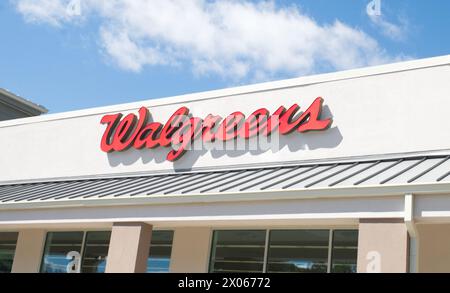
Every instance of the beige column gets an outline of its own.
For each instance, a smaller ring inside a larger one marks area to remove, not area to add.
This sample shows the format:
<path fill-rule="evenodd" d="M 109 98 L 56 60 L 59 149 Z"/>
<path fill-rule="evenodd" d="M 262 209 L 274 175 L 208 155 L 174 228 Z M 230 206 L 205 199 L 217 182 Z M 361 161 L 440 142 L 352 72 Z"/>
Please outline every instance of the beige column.
<path fill-rule="evenodd" d="M 179 228 L 175 229 L 174 239 L 173 241 L 170 268 L 170 272 L 175 273 L 204 273 L 208 272 L 208 265 L 211 240 L 211 229 L 201 227 L 199 228 Z"/>
<path fill-rule="evenodd" d="M 46 230 L 31 229 L 33 230 L 24 230 L 19 232 L 13 263 L 12 269 L 12 273 L 39 273 L 45 244 L 46 234 Z"/>
<path fill-rule="evenodd" d="M 450 224 L 418 224 L 417 228 L 419 240 L 418 251 L 418 262 L 417 271 L 420 273 L 450 273 Z"/>
<path fill-rule="evenodd" d="M 373 220 L 361 220 L 359 226 L 357 270 L 360 273 L 406 273 L 408 270 L 408 234 L 406 225 L 401 220 L 395 219 L 377 219 Z"/>
<path fill-rule="evenodd" d="M 145 223 L 114 223 L 112 231 L 106 267 L 106 273 L 145 273 L 147 268 L 147 262 L 151 240 L 152 226 Z"/>

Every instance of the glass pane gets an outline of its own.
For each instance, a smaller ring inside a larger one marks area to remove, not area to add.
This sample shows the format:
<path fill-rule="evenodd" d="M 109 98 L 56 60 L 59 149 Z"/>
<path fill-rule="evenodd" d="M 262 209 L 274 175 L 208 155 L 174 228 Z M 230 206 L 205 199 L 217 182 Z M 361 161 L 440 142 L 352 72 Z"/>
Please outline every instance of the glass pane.
<path fill-rule="evenodd" d="M 263 272 L 266 231 L 262 230 L 242 230 L 238 231 L 215 231 L 214 233 L 210 269 L 211 272 Z"/>
<path fill-rule="evenodd" d="M 327 273 L 328 261 L 329 230 L 273 230 L 270 232 L 268 262 L 267 272 L 290 272 L 294 273 L 298 272 Z"/>
<path fill-rule="evenodd" d="M 333 239 L 332 262 L 332 273 L 356 273 L 357 262 L 358 230 L 338 230 L 333 232 Z"/>
<path fill-rule="evenodd" d="M 48 232 L 47 236 L 43 260 L 41 267 L 41 272 L 46 273 L 67 273 L 74 269 L 74 258 L 69 255 L 69 253 L 81 254 L 81 250 L 84 232 Z"/>
<path fill-rule="evenodd" d="M 169 272 L 170 262 L 172 246 L 174 231 L 153 231 L 152 236 L 148 262 L 147 263 L 147 273 L 165 273 Z"/>
<path fill-rule="evenodd" d="M 0 273 L 9 273 L 11 272 L 16 246 L 18 235 L 18 233 L 12 232 L 3 232 L 5 233 L 0 233 Z"/>
<path fill-rule="evenodd" d="M 87 232 L 86 237 L 82 263 L 81 272 L 86 273 L 103 273 L 105 270 L 110 240 L 111 233 L 110 231 L 100 232 Z"/>

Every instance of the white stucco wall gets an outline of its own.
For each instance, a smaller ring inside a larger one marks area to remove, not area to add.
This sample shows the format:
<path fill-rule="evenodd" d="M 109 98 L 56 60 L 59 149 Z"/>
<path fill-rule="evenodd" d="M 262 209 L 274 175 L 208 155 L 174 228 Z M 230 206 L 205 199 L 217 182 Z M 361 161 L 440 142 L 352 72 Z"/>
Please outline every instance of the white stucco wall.
<path fill-rule="evenodd" d="M 450 135 L 448 119 L 450 115 L 450 56 L 331 74 L 316 76 L 164 99 L 158 99 L 129 104 L 35 117 L 0 123 L 0 136 L 2 140 L 0 147 L 0 182 L 73 176 L 116 174 L 131 172 L 164 172 L 182 169 L 236 166 L 261 163 L 261 164 L 382 154 L 415 152 L 450 149 Z M 100 124 L 101 117 L 107 113 L 137 111 L 142 106 L 148 107 L 155 121 L 165 123 L 171 114 L 181 106 L 187 106 L 193 115 L 202 118 L 211 113 L 224 117 L 235 111 L 241 111 L 248 115 L 257 109 L 264 107 L 273 112 L 281 105 L 288 107 L 297 102 L 304 110 L 318 96 L 324 98 L 324 116 L 332 115 L 334 121 L 331 129 L 321 132 L 301 134 L 294 133 L 282 139 L 283 148 L 276 152 L 269 151 L 262 154 L 253 152 L 189 152 L 175 163 L 164 161 L 169 148 L 160 148 L 153 150 L 129 150 L 125 152 L 108 154 L 101 151 L 99 145 L 105 126 Z"/>
<path fill-rule="evenodd" d="M 150 205 L 137 202 L 133 205 L 89 206 L 82 205 L 63 208 L 35 208 L 20 210 L 1 210 L 0 215 L 0 228 L 13 229 L 20 226 L 31 228 L 40 227 L 54 224 L 58 226 L 75 224 L 82 225 L 102 224 L 107 225 L 114 222 L 144 222 L 151 223 L 155 229 L 159 227 L 218 226 L 267 225 L 290 225 L 310 223 L 319 223 L 324 220 L 328 220 L 332 223 L 339 224 L 357 223 L 360 218 L 404 218 L 404 196 L 389 196 L 387 197 L 337 198 L 323 199 L 277 200 L 244 201 L 188 204 L 186 203 Z"/>

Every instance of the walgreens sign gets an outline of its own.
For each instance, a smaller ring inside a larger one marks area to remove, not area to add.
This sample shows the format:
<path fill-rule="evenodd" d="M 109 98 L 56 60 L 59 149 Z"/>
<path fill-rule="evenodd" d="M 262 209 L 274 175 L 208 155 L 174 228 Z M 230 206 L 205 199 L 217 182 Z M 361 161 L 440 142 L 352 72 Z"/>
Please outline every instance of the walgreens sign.
<path fill-rule="evenodd" d="M 254 138 L 278 135 L 286 135 L 294 132 L 303 133 L 310 131 L 324 131 L 332 125 L 332 118 L 321 119 L 323 99 L 319 97 L 308 107 L 303 112 L 299 105 L 295 104 L 288 108 L 281 106 L 271 114 L 269 110 L 262 108 L 255 111 L 246 117 L 244 113 L 239 111 L 233 112 L 225 118 L 211 113 L 204 118 L 194 117 L 187 107 L 181 107 L 164 123 L 149 121 L 150 115 L 149 110 L 145 107 L 140 108 L 139 115 L 129 114 L 124 117 L 121 113 L 106 115 L 101 119 L 101 124 L 106 124 L 106 128 L 101 140 L 101 150 L 106 153 L 124 151 L 130 148 L 141 149 L 145 148 L 152 149 L 159 147 L 172 147 L 165 158 L 170 161 L 175 161 L 183 156 L 193 143 L 198 141 L 204 144 L 227 142 L 240 139 L 247 140 Z"/>

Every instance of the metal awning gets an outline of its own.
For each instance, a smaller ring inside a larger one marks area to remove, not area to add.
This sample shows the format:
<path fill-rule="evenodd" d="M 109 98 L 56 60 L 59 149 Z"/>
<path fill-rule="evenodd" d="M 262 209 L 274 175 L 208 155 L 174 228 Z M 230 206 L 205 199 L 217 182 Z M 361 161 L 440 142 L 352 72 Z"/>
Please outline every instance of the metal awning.
<path fill-rule="evenodd" d="M 277 167 L 253 168 L 234 170 L 221 170 L 140 176 L 100 179 L 73 180 L 7 185 L 0 186 L 0 204 L 16 203 L 49 202 L 75 200 L 145 197 L 157 197 L 167 195 L 205 195 L 212 194 L 287 190 L 291 191 L 313 189 L 330 189 L 342 187 L 358 187 L 400 185 L 450 183 L 450 155 L 436 155 L 428 156 L 390 159 L 350 161 L 334 163 L 303 164 Z"/>

